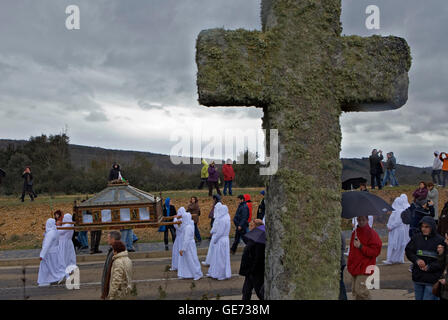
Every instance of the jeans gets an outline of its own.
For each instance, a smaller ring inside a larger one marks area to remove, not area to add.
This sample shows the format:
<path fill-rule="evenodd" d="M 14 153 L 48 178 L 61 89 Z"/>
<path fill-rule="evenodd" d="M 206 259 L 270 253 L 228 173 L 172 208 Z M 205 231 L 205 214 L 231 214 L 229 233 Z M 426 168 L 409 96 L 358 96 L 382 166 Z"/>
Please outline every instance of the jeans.
<path fill-rule="evenodd" d="M 233 181 L 231 180 L 229 181 L 225 181 L 225 183 L 223 193 L 225 196 L 227 193 L 227 187 L 229 191 L 229 195 L 232 196 L 232 183 Z"/>
<path fill-rule="evenodd" d="M 377 173 L 379 174 L 371 174 L 371 188 L 374 189 L 375 189 L 375 181 L 376 179 L 376 184 L 378 187 L 378 189 L 381 189 L 382 187 L 381 177 L 381 173 Z"/>
<path fill-rule="evenodd" d="M 244 235 L 246 234 L 246 227 L 244 227 L 240 230 L 236 229 L 235 233 L 235 237 L 234 242 L 231 249 L 232 252 L 236 252 L 237 247 L 239 243 L 243 236 Z"/>
<path fill-rule="evenodd" d="M 343 277 L 345 266 L 346 265 L 342 266 L 341 267 L 340 285 L 339 301 L 340 300 L 349 300 L 347 299 L 346 288 L 344 282 Z"/>
<path fill-rule="evenodd" d="M 383 187 L 384 187 L 389 180 L 390 180 L 392 186 L 398 186 L 398 182 L 395 176 L 395 169 L 387 169 L 382 183 Z"/>
<path fill-rule="evenodd" d="M 433 285 L 432 284 L 420 283 L 414 282 L 415 300 L 439 300 L 439 298 L 433 295 L 432 292 Z"/>
<path fill-rule="evenodd" d="M 194 224 L 195 228 L 195 236 L 196 240 L 200 242 L 202 241 L 198 226 L 197 225 L 196 223 Z"/>
<path fill-rule="evenodd" d="M 121 238 L 126 247 L 127 250 L 134 250 L 133 245 L 133 241 L 132 236 L 133 232 L 132 229 L 122 229 L 124 230 L 120 230 L 121 234 Z"/>
<path fill-rule="evenodd" d="M 136 235 L 133 231 L 132 229 L 132 240 L 133 242 L 138 240 L 138 237 Z"/>
<path fill-rule="evenodd" d="M 89 247 L 88 242 L 87 231 L 79 231 L 78 236 L 78 240 L 81 244 L 82 247 Z"/>
<path fill-rule="evenodd" d="M 443 170 L 432 170 L 431 177 L 432 175 L 432 182 L 436 185 L 442 185 L 441 172 Z"/>
<path fill-rule="evenodd" d="M 442 184 L 444 188 L 446 185 L 446 180 L 448 177 L 448 171 L 442 171 L 443 178 L 443 182 Z"/>

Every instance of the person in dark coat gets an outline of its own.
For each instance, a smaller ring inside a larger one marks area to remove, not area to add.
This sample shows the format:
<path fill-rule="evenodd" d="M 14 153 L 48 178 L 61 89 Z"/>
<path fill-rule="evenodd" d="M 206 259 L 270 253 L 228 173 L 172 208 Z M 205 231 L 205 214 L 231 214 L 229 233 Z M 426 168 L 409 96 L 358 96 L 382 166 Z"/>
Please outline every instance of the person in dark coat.
<path fill-rule="evenodd" d="M 384 158 L 381 150 L 377 151 L 377 149 L 373 149 L 371 156 L 369 158 L 370 166 L 371 184 L 371 188 L 375 190 L 375 180 L 378 187 L 378 189 L 382 189 L 382 186 L 381 175 L 383 171 L 382 164 L 381 162 Z"/>
<path fill-rule="evenodd" d="M 215 166 L 215 162 L 213 161 L 208 168 L 208 175 L 207 182 L 209 189 L 209 196 L 212 196 L 212 192 L 214 187 L 216 188 L 218 195 L 222 196 L 221 195 L 221 192 L 219 188 L 219 174 Z"/>
<path fill-rule="evenodd" d="M 32 175 L 30 167 L 26 167 L 25 171 L 23 172 L 22 177 L 24 181 L 22 192 L 21 201 L 24 202 L 25 195 L 28 194 L 30 197 L 31 201 L 34 201 L 35 198 L 37 198 L 37 194 L 34 192 L 33 187 L 34 182 L 33 175 Z"/>
<path fill-rule="evenodd" d="M 411 221 L 409 231 L 409 237 L 412 238 L 412 236 L 420 231 L 419 223 L 423 217 L 428 216 L 434 218 L 435 215 L 434 208 L 432 201 L 418 200 L 416 202 L 411 204 L 411 205 L 408 209 L 410 210 L 411 214 Z"/>
<path fill-rule="evenodd" d="M 448 235 L 448 202 L 446 202 L 441 212 L 439 220 L 437 227 L 437 230 L 440 235 L 445 236 L 447 233 Z"/>
<path fill-rule="evenodd" d="M 162 226 L 159 228 L 159 232 L 164 232 L 164 236 L 165 250 L 168 251 L 169 249 L 168 242 L 169 244 L 168 237 L 168 232 L 172 233 L 171 234 L 173 244 L 174 244 L 176 237 L 176 231 L 174 226 L 172 225 L 165 225 L 167 226 Z M 177 212 L 175 206 L 170 203 L 170 198 L 166 198 L 165 200 L 165 204 L 163 206 L 163 216 L 168 217 L 172 216 L 176 216 Z"/>
<path fill-rule="evenodd" d="M 265 192 L 264 190 L 259 193 L 263 196 L 263 198 L 260 203 L 258 207 L 257 214 L 257 219 L 263 220 L 263 219 L 265 215 L 265 204 L 264 200 Z"/>
<path fill-rule="evenodd" d="M 243 195 L 239 195 L 237 199 L 240 199 L 240 203 L 238 207 L 235 215 L 233 221 L 236 228 L 235 233 L 235 237 L 234 242 L 231 249 L 231 254 L 235 254 L 238 245 L 243 236 L 246 234 L 248 225 L 249 213 L 249 209 L 246 203 L 245 199 Z"/>
<path fill-rule="evenodd" d="M 110 246 L 111 246 L 108 251 L 103 269 L 101 283 L 101 300 L 105 300 L 109 294 L 109 287 L 110 283 L 111 271 L 113 259 L 114 254 L 112 246 L 116 241 L 120 241 L 121 240 L 121 236 L 120 232 L 116 231 L 112 231 L 108 233 L 107 241 Z"/>
<path fill-rule="evenodd" d="M 108 180 L 111 181 L 118 180 L 120 178 L 121 174 L 121 172 L 120 165 L 116 163 L 115 162 L 110 171 Z"/>
<path fill-rule="evenodd" d="M 418 232 L 412 237 L 405 250 L 406 256 L 413 264 L 412 271 L 412 279 L 414 283 L 415 295 L 415 300 L 437 300 L 439 299 L 432 294 L 432 286 L 440 279 L 443 270 L 438 259 L 438 246 L 440 245 L 445 246 L 444 239 L 436 231 L 436 226 L 435 221 L 432 217 L 424 216 L 419 223 L 420 232 Z"/>
<path fill-rule="evenodd" d="M 251 300 L 252 292 L 255 288 L 255 292 L 259 300 L 264 300 L 264 282 L 265 260 L 265 244 L 256 242 L 250 239 L 245 238 L 246 243 L 241 260 L 239 274 L 245 277 L 242 292 L 242 300 Z M 256 227 L 261 224 L 256 220 L 251 223 L 252 231 L 255 227 L 260 228 L 264 231 L 264 226 Z"/>

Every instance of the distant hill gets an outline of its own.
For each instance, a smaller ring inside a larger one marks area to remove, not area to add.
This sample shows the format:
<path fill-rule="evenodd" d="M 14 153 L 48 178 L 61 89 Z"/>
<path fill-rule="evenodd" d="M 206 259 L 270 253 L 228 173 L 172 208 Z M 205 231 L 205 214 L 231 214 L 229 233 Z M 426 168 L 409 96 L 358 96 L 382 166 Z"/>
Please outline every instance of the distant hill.
<path fill-rule="evenodd" d="M 89 167 L 93 160 L 100 161 L 105 161 L 111 163 L 117 161 L 125 167 L 126 163 L 131 163 L 137 155 L 147 158 L 156 168 L 166 171 L 176 173 L 193 173 L 198 172 L 202 166 L 201 164 L 193 165 L 172 165 L 169 155 L 158 154 L 149 152 L 144 152 L 115 150 L 77 145 L 70 145 L 71 158 L 72 164 L 76 167 Z M 397 164 L 396 175 L 399 183 L 408 185 L 411 184 L 416 184 L 420 181 L 430 181 L 431 167 L 422 168 Z M 369 163 L 368 158 L 356 159 L 357 158 L 345 159 L 343 157 L 342 162 L 343 166 L 342 181 L 350 178 L 363 177 L 367 179 L 370 185 Z M 8 144 L 23 145 L 28 141 L 22 140 L 12 140 L 0 139 L 0 149 L 6 148 Z"/>

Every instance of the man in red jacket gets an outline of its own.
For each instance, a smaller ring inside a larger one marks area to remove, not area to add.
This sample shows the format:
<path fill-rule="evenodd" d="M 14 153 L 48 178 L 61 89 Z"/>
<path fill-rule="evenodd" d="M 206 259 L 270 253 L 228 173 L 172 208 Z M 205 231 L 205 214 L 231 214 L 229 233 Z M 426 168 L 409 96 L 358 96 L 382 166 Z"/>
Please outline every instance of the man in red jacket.
<path fill-rule="evenodd" d="M 381 240 L 376 231 L 369 226 L 367 216 L 359 216 L 357 218 L 358 226 L 352 233 L 350 244 L 350 248 L 347 266 L 348 271 L 352 276 L 352 295 L 354 300 L 370 300 L 371 298 L 370 293 L 366 286 L 366 279 L 373 271 L 367 273 L 367 267 L 376 265 L 376 257 L 380 255 L 382 246 Z"/>
<path fill-rule="evenodd" d="M 232 183 L 235 177 L 235 173 L 233 168 L 232 165 L 232 161 L 231 159 L 227 159 L 226 163 L 222 168 L 222 172 L 224 176 L 224 192 L 223 190 L 224 195 L 227 195 L 227 187 L 229 191 L 229 195 L 232 196 Z"/>

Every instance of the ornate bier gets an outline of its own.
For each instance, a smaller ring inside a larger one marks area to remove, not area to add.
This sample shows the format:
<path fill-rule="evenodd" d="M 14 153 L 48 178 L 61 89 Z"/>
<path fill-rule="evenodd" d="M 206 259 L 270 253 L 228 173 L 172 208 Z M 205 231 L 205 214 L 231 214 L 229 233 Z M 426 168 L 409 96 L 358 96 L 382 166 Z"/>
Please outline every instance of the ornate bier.
<path fill-rule="evenodd" d="M 73 215 L 74 227 L 58 227 L 58 229 L 73 229 L 79 231 L 85 231 L 115 229 L 128 229 L 154 227 L 173 224 L 173 222 L 168 222 L 173 219 L 168 217 L 163 217 L 162 200 L 161 196 L 157 197 L 149 193 L 133 187 L 126 182 L 114 183 L 108 183 L 108 187 L 91 198 L 80 202 L 75 200 L 73 211 Z"/>

